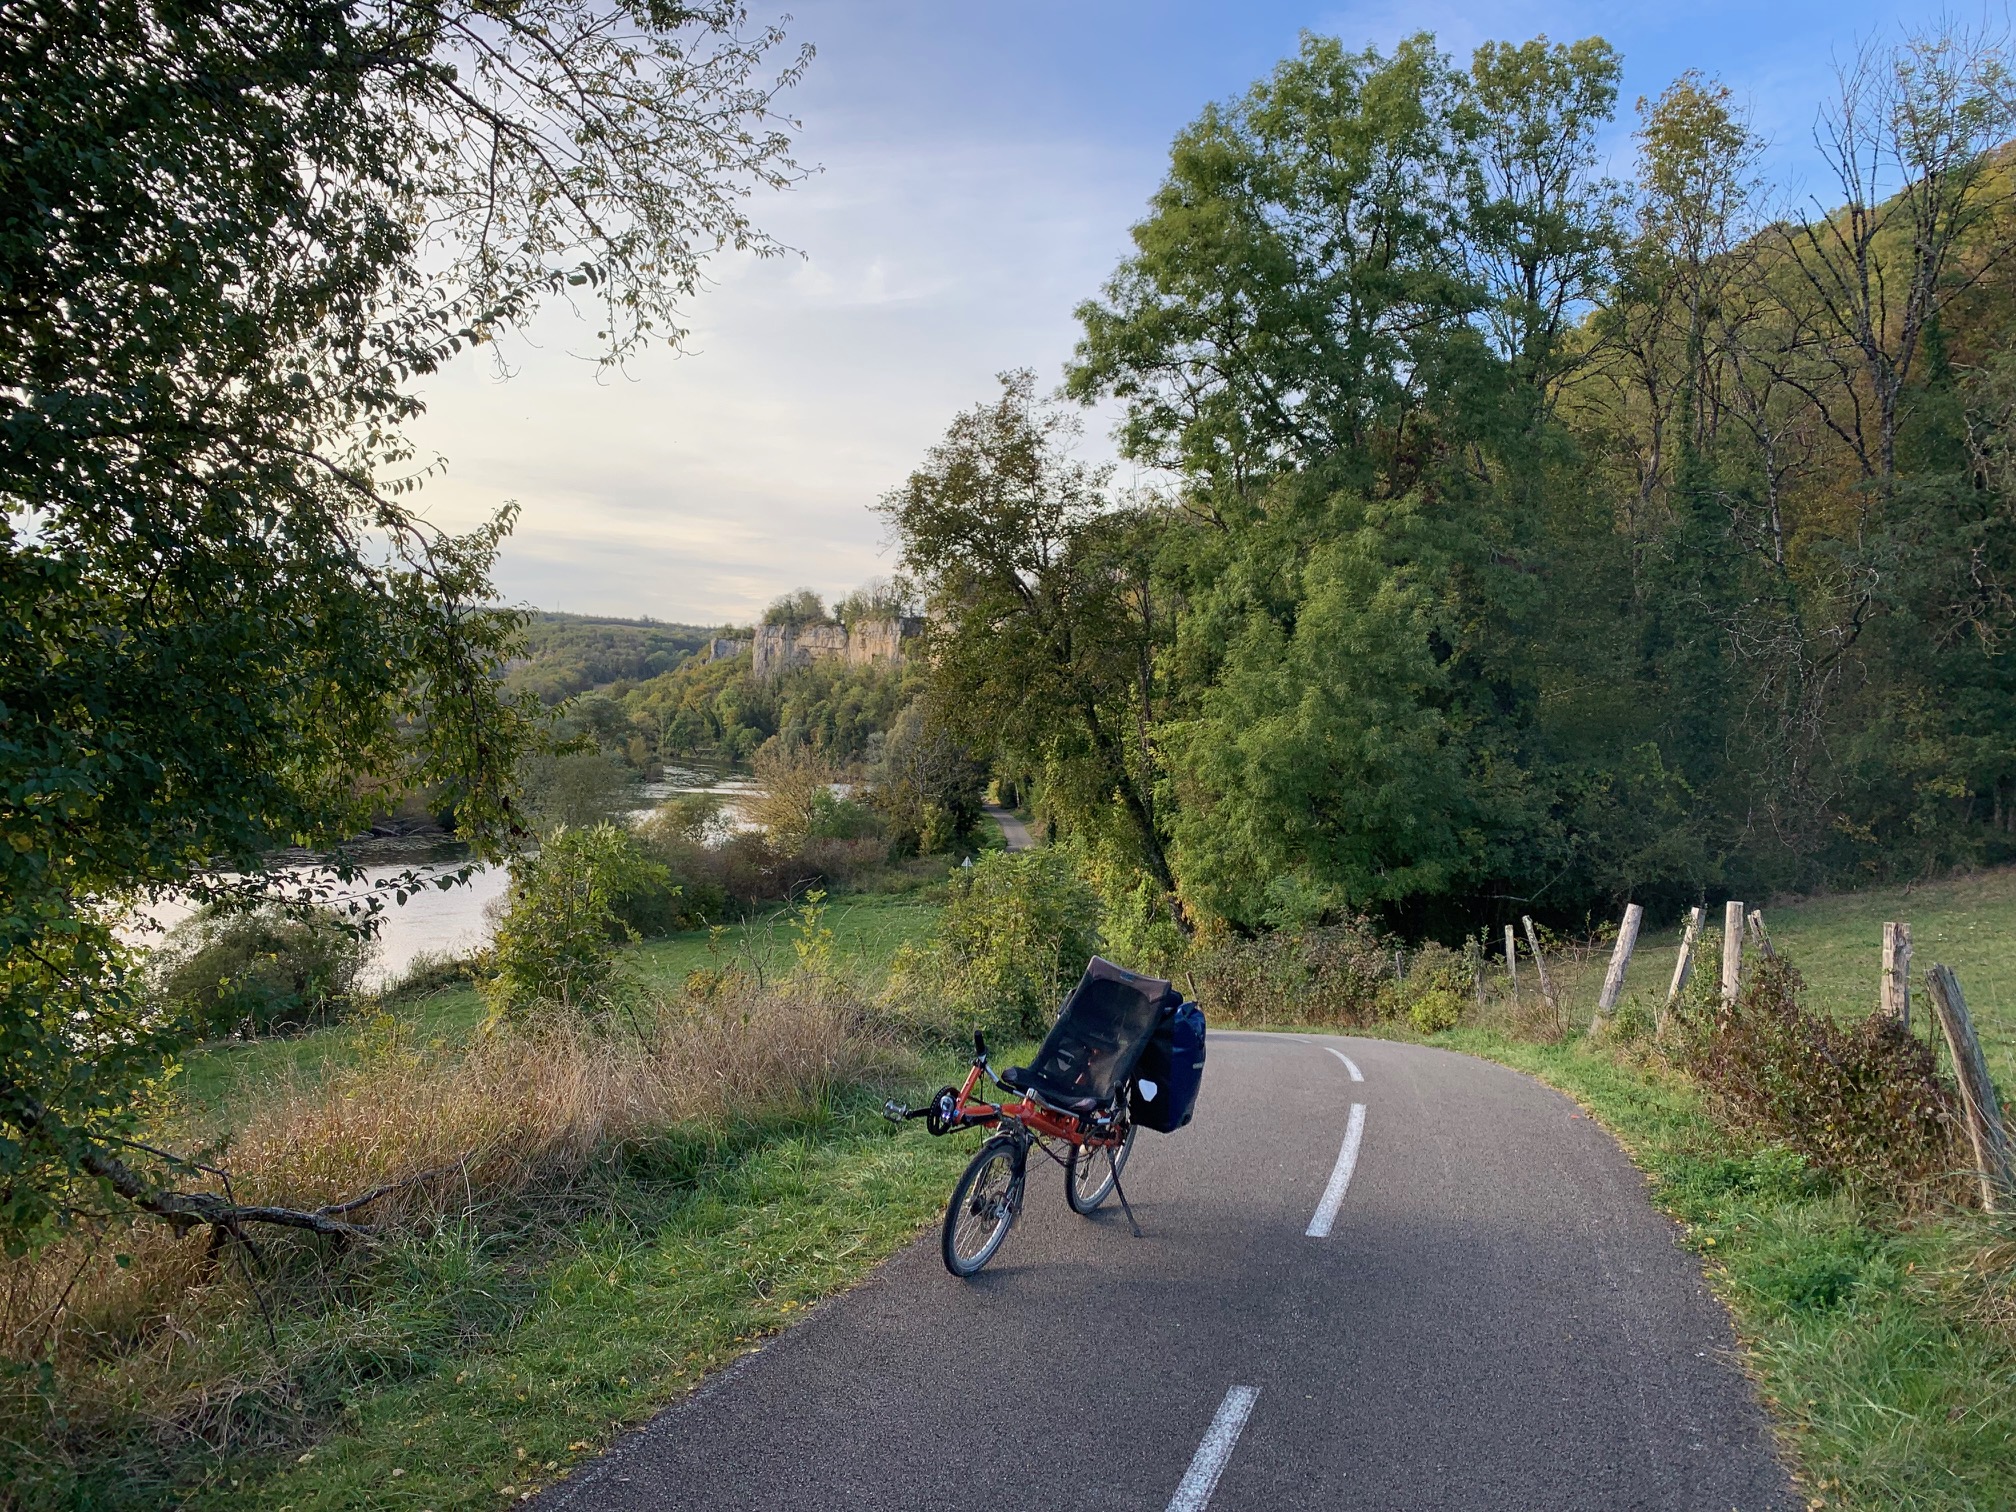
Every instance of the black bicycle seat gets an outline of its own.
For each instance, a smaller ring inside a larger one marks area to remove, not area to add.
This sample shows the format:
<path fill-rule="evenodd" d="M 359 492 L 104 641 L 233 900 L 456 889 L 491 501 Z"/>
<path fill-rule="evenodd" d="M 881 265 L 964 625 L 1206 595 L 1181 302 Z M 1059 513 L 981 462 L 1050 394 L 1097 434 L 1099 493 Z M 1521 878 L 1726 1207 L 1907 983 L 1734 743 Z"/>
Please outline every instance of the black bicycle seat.
<path fill-rule="evenodd" d="M 1100 1110 L 1099 1100 L 1093 1097 L 1060 1093 L 1037 1082 L 1026 1067 L 1010 1067 L 999 1075 L 1000 1083 L 1032 1097 L 1057 1111 L 1085 1117 Z"/>

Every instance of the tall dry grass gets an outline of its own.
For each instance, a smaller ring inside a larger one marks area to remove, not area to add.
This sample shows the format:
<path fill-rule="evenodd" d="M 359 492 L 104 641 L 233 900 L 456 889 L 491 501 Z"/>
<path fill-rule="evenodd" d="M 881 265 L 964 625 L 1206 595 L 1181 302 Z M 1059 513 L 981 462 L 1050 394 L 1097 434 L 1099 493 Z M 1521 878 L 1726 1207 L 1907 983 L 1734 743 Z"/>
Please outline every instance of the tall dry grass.
<path fill-rule="evenodd" d="M 549 1218 L 634 1152 L 666 1138 L 819 1111 L 850 1089 L 900 1076 L 908 1061 L 842 984 L 800 979 L 762 987 L 732 978 L 708 999 L 645 1001 L 611 1018 L 550 1017 L 529 1028 L 491 1033 L 456 1053 L 418 1052 L 389 1039 L 320 1081 L 280 1081 L 249 1091 L 216 1165 L 236 1201 L 315 1208 L 384 1187 L 383 1194 L 348 1216 L 384 1237 L 348 1251 L 299 1235 L 258 1233 L 259 1256 L 212 1248 L 206 1230 L 178 1236 L 157 1225 L 85 1228 L 29 1257 L 0 1262 L 0 1349 L 16 1370 L 0 1390 L 0 1452 L 79 1461 L 110 1452 L 167 1462 L 194 1442 L 216 1453 L 282 1444 L 318 1411 L 296 1340 L 336 1356 L 355 1343 L 367 1353 L 405 1347 L 398 1339 L 344 1340 L 342 1329 L 393 1330 L 358 1305 L 360 1289 L 382 1284 L 383 1250 Z"/>
<path fill-rule="evenodd" d="M 681 999 L 647 1004 L 643 1013 L 601 1018 L 553 1015 L 522 1030 L 489 1034 L 453 1062 L 397 1052 L 376 1056 L 318 1086 L 289 1089 L 263 1100 L 240 1127 L 230 1153 L 239 1195 L 244 1200 L 306 1206 L 343 1201 L 370 1188 L 410 1181 L 371 1204 L 367 1221 L 379 1223 L 470 1207 L 569 1181 L 593 1161 L 680 1124 L 812 1110 L 891 1067 L 896 1047 L 872 1029 L 849 993 L 832 985 L 799 981 L 765 989 L 733 981 L 709 1002 Z"/>

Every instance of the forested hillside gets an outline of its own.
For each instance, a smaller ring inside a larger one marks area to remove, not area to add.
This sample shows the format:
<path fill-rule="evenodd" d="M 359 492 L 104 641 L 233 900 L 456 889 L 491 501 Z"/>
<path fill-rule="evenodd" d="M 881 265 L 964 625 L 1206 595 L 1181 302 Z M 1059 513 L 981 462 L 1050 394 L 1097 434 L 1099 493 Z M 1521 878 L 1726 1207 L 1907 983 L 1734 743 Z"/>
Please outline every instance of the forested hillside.
<path fill-rule="evenodd" d="M 934 694 L 1051 814 L 1133 868 L 1189 926 L 1295 924 L 1366 908 L 1413 932 L 1526 911 L 1572 921 L 1631 896 L 1662 910 L 1724 888 L 1747 897 L 2016 855 L 2016 687 L 2006 649 L 2016 613 L 2016 360 L 2010 359 L 2016 206 L 2003 142 L 2016 127 L 2006 61 L 1991 43 L 1949 31 L 1863 55 L 1817 118 L 1833 179 L 1802 209 L 1757 174 L 1761 145 L 1725 88 L 1691 73 L 1637 108 L 1629 181 L 1606 178 L 1598 143 L 1618 111 L 1619 58 L 1604 42 L 1489 44 L 1463 64 L 1420 35 L 1387 55 L 1315 37 L 1243 97 L 1209 108 L 1175 140 L 1167 176 L 1111 282 L 1085 305 L 1069 395 L 1124 403 L 1124 455 L 1167 479 L 1160 491 L 1123 497 L 1072 457 L 1076 417 L 1012 374 L 998 398 L 967 413 L 884 508 L 931 603 Z"/>
<path fill-rule="evenodd" d="M 549 705 L 586 691 L 620 681 L 640 682 L 672 670 L 721 631 L 702 627 L 552 612 L 533 613 L 524 627 L 522 649 L 509 665 L 506 681 L 514 691 L 530 691 Z"/>

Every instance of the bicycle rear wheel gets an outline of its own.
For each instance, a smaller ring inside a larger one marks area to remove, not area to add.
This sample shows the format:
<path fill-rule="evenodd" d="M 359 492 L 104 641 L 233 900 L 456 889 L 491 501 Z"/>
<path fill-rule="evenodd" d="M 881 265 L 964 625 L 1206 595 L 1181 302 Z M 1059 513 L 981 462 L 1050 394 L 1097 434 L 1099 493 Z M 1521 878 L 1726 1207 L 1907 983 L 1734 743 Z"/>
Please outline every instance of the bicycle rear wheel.
<path fill-rule="evenodd" d="M 948 1271 L 961 1278 L 973 1276 L 993 1257 L 1006 1237 L 1019 1205 L 1022 1182 L 1022 1151 L 1014 1138 L 994 1137 L 983 1144 L 955 1186 L 946 1211 L 941 1240 L 941 1252 Z"/>
<path fill-rule="evenodd" d="M 1120 1146 L 1074 1146 L 1066 1168 L 1067 1201 L 1075 1212 L 1088 1215 L 1097 1209 L 1113 1191 L 1133 1146 L 1137 1129 L 1129 1123 Z"/>

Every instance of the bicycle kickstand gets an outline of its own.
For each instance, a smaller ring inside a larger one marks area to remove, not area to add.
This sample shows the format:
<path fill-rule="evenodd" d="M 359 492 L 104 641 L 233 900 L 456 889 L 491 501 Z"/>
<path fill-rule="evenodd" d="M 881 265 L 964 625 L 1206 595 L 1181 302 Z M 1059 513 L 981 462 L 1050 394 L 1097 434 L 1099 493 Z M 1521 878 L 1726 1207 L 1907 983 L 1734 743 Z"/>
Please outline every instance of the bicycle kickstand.
<path fill-rule="evenodd" d="M 1145 1237 L 1132 1212 L 1120 1181 L 1118 1164 L 1116 1160 L 1113 1164 L 1115 1194 L 1118 1196 L 1135 1238 Z M 1113 1158 L 1109 1150 L 1109 1162 Z"/>

